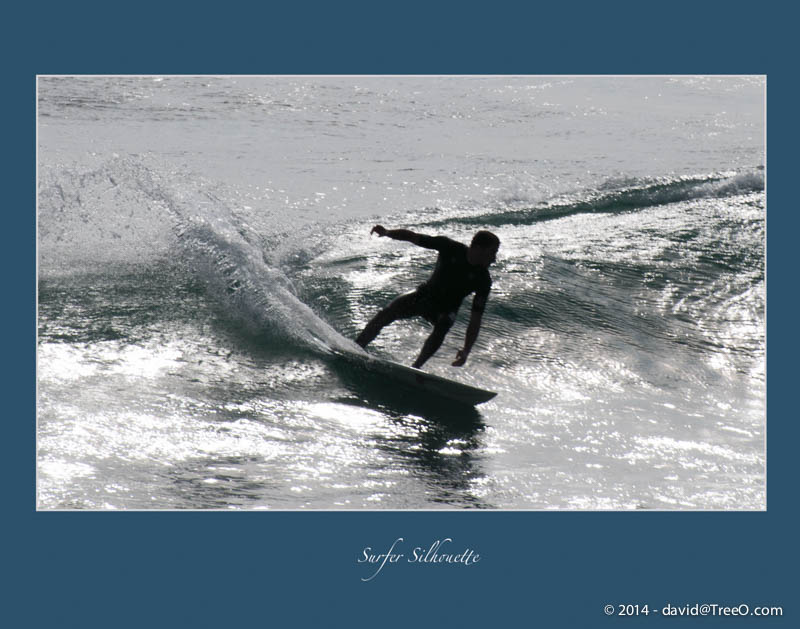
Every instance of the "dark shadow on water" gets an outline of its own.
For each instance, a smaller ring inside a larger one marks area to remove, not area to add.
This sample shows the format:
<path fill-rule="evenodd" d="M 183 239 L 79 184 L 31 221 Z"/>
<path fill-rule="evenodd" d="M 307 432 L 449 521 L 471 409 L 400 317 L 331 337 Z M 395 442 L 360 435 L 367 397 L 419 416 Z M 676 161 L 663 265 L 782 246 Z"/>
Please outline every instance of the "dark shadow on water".
<path fill-rule="evenodd" d="M 494 508 L 473 493 L 474 482 L 486 476 L 482 470 L 481 437 L 485 427 L 482 413 L 473 406 L 444 399 L 437 395 L 416 390 L 412 387 L 387 382 L 385 378 L 343 362 L 335 366 L 342 383 L 354 396 L 337 400 L 337 402 L 379 411 L 401 429 L 396 435 L 380 437 L 378 447 L 406 466 L 426 487 L 426 504 L 409 505 L 409 509 L 448 508 Z"/>
<path fill-rule="evenodd" d="M 475 408 L 461 409 L 463 414 L 449 410 L 428 406 L 381 403 L 369 403 L 362 400 L 340 400 L 341 403 L 348 403 L 380 411 L 401 430 L 390 436 L 383 435 L 377 438 L 377 448 L 388 454 L 417 478 L 424 493 L 424 502 L 409 505 L 408 509 L 451 508 L 494 508 L 474 493 L 474 483 L 484 477 L 482 448 L 482 436 L 485 426 L 479 412 Z"/>

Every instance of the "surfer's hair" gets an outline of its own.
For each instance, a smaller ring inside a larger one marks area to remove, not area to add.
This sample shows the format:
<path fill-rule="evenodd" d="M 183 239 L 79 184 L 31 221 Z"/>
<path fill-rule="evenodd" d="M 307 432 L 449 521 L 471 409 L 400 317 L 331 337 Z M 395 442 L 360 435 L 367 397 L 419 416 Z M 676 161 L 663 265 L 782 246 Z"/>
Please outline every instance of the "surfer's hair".
<path fill-rule="evenodd" d="M 500 245 L 500 241 L 498 237 L 491 232 L 482 229 L 475 234 L 471 242 L 471 246 L 498 249 Z"/>

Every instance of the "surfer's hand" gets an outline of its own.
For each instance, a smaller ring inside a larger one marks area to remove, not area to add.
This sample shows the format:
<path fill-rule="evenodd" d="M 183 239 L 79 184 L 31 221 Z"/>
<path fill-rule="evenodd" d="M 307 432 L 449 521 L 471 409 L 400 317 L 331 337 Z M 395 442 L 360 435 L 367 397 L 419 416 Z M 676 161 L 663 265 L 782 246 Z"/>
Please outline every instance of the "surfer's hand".
<path fill-rule="evenodd" d="M 463 350 L 459 350 L 456 356 L 456 360 L 452 364 L 452 366 L 459 367 L 464 365 L 467 359 L 467 354 Z"/>
<path fill-rule="evenodd" d="M 374 233 L 378 234 L 379 237 L 382 237 L 386 235 L 387 230 L 381 225 L 375 225 L 372 229 L 370 233 L 370 234 Z"/>

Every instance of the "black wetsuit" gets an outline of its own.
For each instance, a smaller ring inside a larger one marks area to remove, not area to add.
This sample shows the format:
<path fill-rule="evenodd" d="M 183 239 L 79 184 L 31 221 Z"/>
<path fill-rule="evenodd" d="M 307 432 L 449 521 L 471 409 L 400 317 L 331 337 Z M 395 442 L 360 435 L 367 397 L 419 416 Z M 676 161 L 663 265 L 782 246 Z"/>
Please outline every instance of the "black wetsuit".
<path fill-rule="evenodd" d="M 467 257 L 468 246 L 443 236 L 434 237 L 422 235 L 416 245 L 437 250 L 439 254 L 434 272 L 428 280 L 419 286 L 416 290 L 396 298 L 370 321 L 355 341 L 364 348 L 378 335 L 382 328 L 397 320 L 421 316 L 435 326 L 413 366 L 420 367 L 439 347 L 456 318 L 457 313 L 464 298 L 471 293 L 475 293 L 472 309 L 482 313 L 485 307 L 492 283 L 488 268 L 470 264 Z"/>
<path fill-rule="evenodd" d="M 483 311 L 491 289 L 492 281 L 487 268 L 470 264 L 467 257 L 468 246 L 443 236 L 434 237 L 422 235 L 418 244 L 423 247 L 436 250 L 439 254 L 434 271 L 430 278 L 418 287 L 417 292 L 420 306 L 429 312 L 423 314 L 427 320 L 435 319 L 446 312 L 453 320 L 464 298 L 474 292 L 476 296 L 472 308 Z"/>

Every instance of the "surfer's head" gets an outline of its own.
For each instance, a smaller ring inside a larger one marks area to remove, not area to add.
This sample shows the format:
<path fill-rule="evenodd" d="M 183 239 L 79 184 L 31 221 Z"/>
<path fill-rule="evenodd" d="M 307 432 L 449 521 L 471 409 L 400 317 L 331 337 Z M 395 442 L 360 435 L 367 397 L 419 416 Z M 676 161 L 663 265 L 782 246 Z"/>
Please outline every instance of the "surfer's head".
<path fill-rule="evenodd" d="M 498 237 L 490 231 L 482 230 L 476 233 L 473 238 L 470 245 L 468 254 L 470 263 L 487 267 L 491 264 L 496 261 L 496 255 L 500 245 L 500 241 Z"/>

